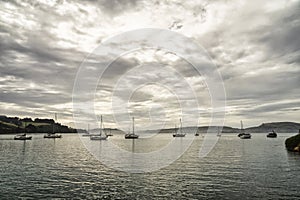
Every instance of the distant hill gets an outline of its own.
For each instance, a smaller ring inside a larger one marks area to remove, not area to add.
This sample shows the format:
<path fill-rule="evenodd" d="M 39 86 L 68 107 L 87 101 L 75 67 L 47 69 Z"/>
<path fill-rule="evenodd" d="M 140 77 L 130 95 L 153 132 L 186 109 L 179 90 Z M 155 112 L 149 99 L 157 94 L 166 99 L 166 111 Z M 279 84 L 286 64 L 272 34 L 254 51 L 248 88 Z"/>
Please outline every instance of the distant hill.
<path fill-rule="evenodd" d="M 280 133 L 295 133 L 299 131 L 300 127 L 300 123 L 290 122 L 273 122 L 271 123 L 263 123 L 260 125 L 255 127 L 251 127 L 244 129 L 246 132 L 253 133 L 265 133 L 269 132 L 273 130 Z M 226 126 L 224 126 L 222 130 L 222 133 L 239 133 L 240 131 L 240 129 Z M 208 126 L 200 126 L 202 127 L 198 127 L 198 132 L 201 133 L 206 133 L 208 129 Z M 170 128 L 172 129 L 164 129 L 159 132 L 161 133 L 170 133 L 174 132 L 174 128 Z M 183 129 L 188 131 L 189 130 L 195 130 L 196 127 L 184 127 Z M 214 127 L 216 130 L 217 132 L 217 127 Z"/>
<path fill-rule="evenodd" d="M 14 117 L 0 116 L 0 134 L 15 133 L 25 133 L 23 132 L 30 133 L 50 133 L 54 131 L 54 132 L 65 133 L 75 133 L 78 131 L 77 130 L 61 124 L 60 123 L 56 123 L 53 119 L 41 119 L 37 118 L 33 120 L 30 118 L 26 118 L 20 119 L 22 118 Z"/>
<path fill-rule="evenodd" d="M 198 129 L 198 132 L 201 133 L 206 133 L 208 129 L 208 126 L 203 126 L 199 127 L 182 127 L 183 131 L 194 131 Z M 238 133 L 239 131 L 239 129 L 226 126 L 224 126 L 222 130 L 222 133 Z M 171 129 L 164 129 L 160 130 L 160 133 L 172 133 L 174 132 L 174 128 L 169 128 Z M 215 127 L 211 127 L 214 128 L 217 132 L 218 128 L 216 125 Z"/>
<path fill-rule="evenodd" d="M 246 132 L 260 133 L 264 133 L 269 132 L 272 130 L 273 130 L 280 133 L 296 133 L 299 131 L 300 127 L 300 123 L 290 122 L 273 122 L 271 123 L 263 123 L 260 125 L 256 127 L 250 127 L 244 130 L 248 131 Z"/>

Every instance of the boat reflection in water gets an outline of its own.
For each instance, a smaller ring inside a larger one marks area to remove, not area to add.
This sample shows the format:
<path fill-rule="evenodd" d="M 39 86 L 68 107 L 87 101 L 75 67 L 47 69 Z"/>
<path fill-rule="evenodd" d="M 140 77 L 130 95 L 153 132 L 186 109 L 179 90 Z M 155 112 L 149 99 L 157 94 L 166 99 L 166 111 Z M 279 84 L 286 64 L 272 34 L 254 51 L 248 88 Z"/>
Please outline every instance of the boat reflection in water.
<path fill-rule="evenodd" d="M 45 134 L 44 137 L 45 138 L 62 138 L 62 135 L 61 134 L 51 133 L 47 133 L 49 134 Z"/>

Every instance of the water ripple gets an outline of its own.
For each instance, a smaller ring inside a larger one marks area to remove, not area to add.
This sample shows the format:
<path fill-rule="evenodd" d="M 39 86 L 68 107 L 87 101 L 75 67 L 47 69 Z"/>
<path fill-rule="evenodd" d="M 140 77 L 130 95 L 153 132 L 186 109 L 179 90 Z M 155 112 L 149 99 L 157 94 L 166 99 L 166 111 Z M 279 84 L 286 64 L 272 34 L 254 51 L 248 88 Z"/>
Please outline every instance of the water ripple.
<path fill-rule="evenodd" d="M 0 172 L 0 197 L 4 199 L 13 199 L 18 198 L 31 199 L 54 198 L 97 199 L 214 199 L 218 198 L 225 199 L 294 199 L 299 198 L 299 181 L 300 159 L 299 155 L 288 154 L 282 146 L 287 134 L 272 141 L 266 140 L 264 135 L 253 135 L 253 140 L 243 141 L 235 137 L 225 135 L 207 157 L 200 159 L 197 154 L 202 141 L 201 137 L 197 138 L 185 154 L 172 164 L 155 172 L 140 174 L 129 174 L 111 169 L 101 163 L 96 159 L 85 149 L 77 135 L 69 134 L 58 140 L 44 140 L 41 135 L 34 136 L 33 141 L 14 141 L 7 136 L 0 136 L 1 165 Z M 137 144 L 137 152 L 148 152 L 165 144 L 168 139 L 169 135 L 162 136 L 150 139 L 157 144 L 142 145 L 145 141 L 136 140 Z M 118 137 L 115 142 L 124 148 L 128 148 L 127 140 L 123 142 Z"/>

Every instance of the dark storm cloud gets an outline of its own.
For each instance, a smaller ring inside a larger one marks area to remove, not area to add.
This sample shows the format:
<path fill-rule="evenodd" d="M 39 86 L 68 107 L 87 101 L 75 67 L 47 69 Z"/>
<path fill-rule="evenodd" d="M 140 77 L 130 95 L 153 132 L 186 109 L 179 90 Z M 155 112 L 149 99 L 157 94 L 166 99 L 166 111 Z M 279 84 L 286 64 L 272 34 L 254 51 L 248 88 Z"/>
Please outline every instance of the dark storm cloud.
<path fill-rule="evenodd" d="M 225 64 L 234 64 L 240 59 L 249 57 L 262 50 L 262 56 L 259 61 L 264 62 L 272 60 L 277 58 L 283 56 L 283 59 L 287 59 L 288 63 L 299 60 L 299 53 L 300 40 L 298 36 L 300 33 L 300 26 L 299 22 L 300 12 L 300 3 L 297 2 L 282 9 L 271 12 L 263 12 L 255 8 L 244 8 L 239 12 L 246 12 L 239 18 L 229 18 L 225 20 L 228 21 L 212 31 L 205 34 L 199 40 L 208 50 L 213 59 L 220 63 L 220 67 Z M 293 58 L 288 58 L 284 55 L 289 55 L 294 53 L 299 52 Z M 282 60 L 284 63 L 286 60 Z"/>
<path fill-rule="evenodd" d="M 15 6 L 6 10 L 2 10 L 3 14 L 0 21 L 0 66 L 1 78 L 0 85 L 1 89 L 0 96 L 2 106 L 0 112 L 4 114 L 10 114 L 21 113 L 19 115 L 36 113 L 39 116 L 49 115 L 49 112 L 57 112 L 58 108 L 55 105 L 69 104 L 72 100 L 71 95 L 73 84 L 77 69 L 80 64 L 87 53 L 80 49 L 68 48 L 63 48 L 55 44 L 59 41 L 73 43 L 67 39 L 59 38 L 51 31 L 60 21 L 65 20 L 76 21 L 75 17 L 71 15 L 60 16 L 55 9 L 51 9 L 44 4 L 30 1 L 8 1 L 7 4 Z M 64 109 L 58 112 L 70 115 L 70 106 L 64 106 Z M 11 106 L 5 105 L 13 105 L 15 111 L 11 110 Z"/>
<path fill-rule="evenodd" d="M 265 120 L 264 118 L 271 116 L 269 120 L 280 120 L 279 116 L 293 117 L 298 110 L 292 108 L 297 108 L 297 102 L 294 101 L 300 98 L 300 90 L 298 86 L 300 83 L 299 72 L 300 74 L 299 60 L 300 54 L 299 50 L 300 42 L 299 2 L 289 4 L 283 8 L 266 12 L 261 8 L 251 6 L 251 4 L 244 8 L 240 8 L 241 15 L 237 18 L 226 17 L 225 23 L 200 37 L 199 40 L 206 48 L 221 72 L 225 85 L 227 96 L 227 104 L 229 107 L 234 106 L 233 113 L 229 112 L 229 118 L 233 118 L 239 116 L 243 118 L 251 118 L 254 123 L 253 117 L 259 120 Z M 264 105 L 260 107 L 257 105 Z M 280 102 L 285 101 L 285 103 Z"/>
<path fill-rule="evenodd" d="M 51 94 L 44 92 L 40 92 L 39 90 L 35 90 L 29 91 L 31 90 L 26 90 L 26 92 L 21 92 L 17 93 L 17 91 L 10 93 L 1 94 L 1 102 L 4 103 L 14 103 L 20 106 L 28 107 L 33 108 L 39 108 L 45 105 L 57 104 L 68 103 L 70 100 L 70 96 L 65 94 Z M 28 94 L 29 92 L 30 96 Z"/>
<path fill-rule="evenodd" d="M 270 54 L 268 55 L 272 56 L 272 53 L 278 56 L 289 54 L 295 52 L 300 51 L 300 37 L 299 39 L 300 31 L 300 1 L 294 7 L 288 8 L 283 11 L 282 15 L 279 19 L 275 20 L 273 24 L 265 29 L 260 40 L 263 43 L 267 43 L 269 47 Z"/>

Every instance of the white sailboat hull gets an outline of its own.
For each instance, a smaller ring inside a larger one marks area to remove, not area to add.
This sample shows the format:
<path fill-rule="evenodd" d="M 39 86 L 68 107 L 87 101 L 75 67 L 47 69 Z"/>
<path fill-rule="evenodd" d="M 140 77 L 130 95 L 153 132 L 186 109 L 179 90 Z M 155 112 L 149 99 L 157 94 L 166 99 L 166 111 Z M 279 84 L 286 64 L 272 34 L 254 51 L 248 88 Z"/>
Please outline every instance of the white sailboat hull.
<path fill-rule="evenodd" d="M 92 136 L 91 135 L 90 140 L 106 140 L 107 138 L 107 136 Z"/>

